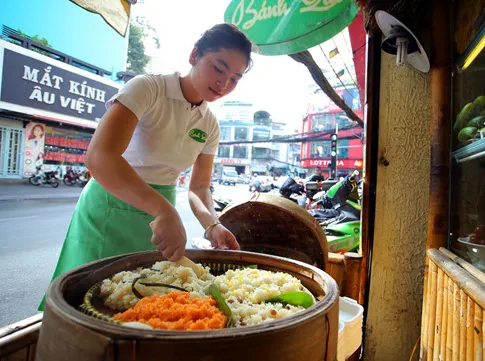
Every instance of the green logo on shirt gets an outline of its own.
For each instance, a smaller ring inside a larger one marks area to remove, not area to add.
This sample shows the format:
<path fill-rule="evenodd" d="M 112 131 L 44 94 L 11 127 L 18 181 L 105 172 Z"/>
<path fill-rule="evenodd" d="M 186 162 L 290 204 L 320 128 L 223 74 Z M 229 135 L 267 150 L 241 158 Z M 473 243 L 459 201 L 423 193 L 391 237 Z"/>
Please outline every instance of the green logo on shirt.
<path fill-rule="evenodd" d="M 189 133 L 189 137 L 200 143 L 205 143 L 207 138 L 207 133 L 199 129 L 195 128 L 192 128 Z"/>

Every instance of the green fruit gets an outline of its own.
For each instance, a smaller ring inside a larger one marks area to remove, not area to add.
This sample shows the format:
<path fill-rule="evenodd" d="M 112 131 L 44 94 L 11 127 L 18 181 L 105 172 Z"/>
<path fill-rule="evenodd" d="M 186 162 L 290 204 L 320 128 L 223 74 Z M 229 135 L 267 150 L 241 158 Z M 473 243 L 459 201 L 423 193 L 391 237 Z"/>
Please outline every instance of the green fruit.
<path fill-rule="evenodd" d="M 473 103 L 469 103 L 465 105 L 457 116 L 455 123 L 453 127 L 453 130 L 457 132 L 465 126 L 472 118 L 476 113 L 476 107 Z"/>
<path fill-rule="evenodd" d="M 476 107 L 476 111 L 479 112 L 485 109 L 485 95 L 481 95 L 483 96 L 479 96 L 473 101 L 473 105 Z"/>
<path fill-rule="evenodd" d="M 468 122 L 467 127 L 472 127 L 481 128 L 485 126 L 485 115 L 482 115 L 475 117 Z"/>
<path fill-rule="evenodd" d="M 459 132 L 457 137 L 459 142 L 462 143 L 466 142 L 468 140 L 473 138 L 477 130 L 477 128 L 475 127 L 465 127 Z"/>

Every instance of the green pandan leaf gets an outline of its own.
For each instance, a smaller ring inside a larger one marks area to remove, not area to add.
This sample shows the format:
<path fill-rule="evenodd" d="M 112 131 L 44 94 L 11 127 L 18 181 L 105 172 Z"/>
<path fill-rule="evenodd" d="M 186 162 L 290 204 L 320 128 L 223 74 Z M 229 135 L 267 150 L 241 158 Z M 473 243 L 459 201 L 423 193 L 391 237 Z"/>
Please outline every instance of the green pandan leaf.
<path fill-rule="evenodd" d="M 215 299 L 219 309 L 224 312 L 228 320 L 227 323 L 226 328 L 228 328 L 232 326 L 232 312 L 221 293 L 216 284 L 213 283 L 210 287 L 209 289 L 211 296 Z"/>
<path fill-rule="evenodd" d="M 314 301 L 312 296 L 305 292 L 296 291 L 298 292 L 289 292 L 283 293 L 277 296 L 271 297 L 263 302 L 269 302 L 274 303 L 278 302 L 280 303 L 287 304 L 295 306 L 300 306 L 306 308 L 308 308 L 313 305 Z"/>

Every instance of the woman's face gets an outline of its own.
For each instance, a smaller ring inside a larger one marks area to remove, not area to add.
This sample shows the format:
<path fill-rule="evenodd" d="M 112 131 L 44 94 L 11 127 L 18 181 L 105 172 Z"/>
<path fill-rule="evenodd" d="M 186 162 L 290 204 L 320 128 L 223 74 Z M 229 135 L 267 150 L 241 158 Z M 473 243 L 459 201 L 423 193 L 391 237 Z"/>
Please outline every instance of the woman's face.
<path fill-rule="evenodd" d="M 33 133 L 36 139 L 37 138 L 41 138 L 43 134 L 43 130 L 40 127 L 36 126 L 38 127 L 34 127 L 33 132 Z"/>
<path fill-rule="evenodd" d="M 234 49 L 221 49 L 217 51 L 205 53 L 201 58 L 195 55 L 196 48 L 191 52 L 190 62 L 193 66 L 191 73 L 192 84 L 197 93 L 206 101 L 212 102 L 232 92 L 236 87 L 239 81 L 242 77 L 247 67 L 247 59 L 241 51 Z"/>

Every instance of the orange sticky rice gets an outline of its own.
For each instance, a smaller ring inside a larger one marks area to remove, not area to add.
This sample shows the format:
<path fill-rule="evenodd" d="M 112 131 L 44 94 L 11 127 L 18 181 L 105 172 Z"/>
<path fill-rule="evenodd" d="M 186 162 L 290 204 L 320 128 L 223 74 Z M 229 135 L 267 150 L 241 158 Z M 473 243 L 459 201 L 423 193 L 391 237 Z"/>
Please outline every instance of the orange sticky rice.
<path fill-rule="evenodd" d="M 216 302 L 212 297 L 203 298 L 193 297 L 186 292 L 175 291 L 164 295 L 155 295 L 141 299 L 135 306 L 124 312 L 114 315 L 113 318 L 125 322 L 138 322 L 146 324 L 156 329 L 173 330 L 204 330 L 225 328 L 227 322 L 227 318 L 223 312 L 218 309 Z"/>

